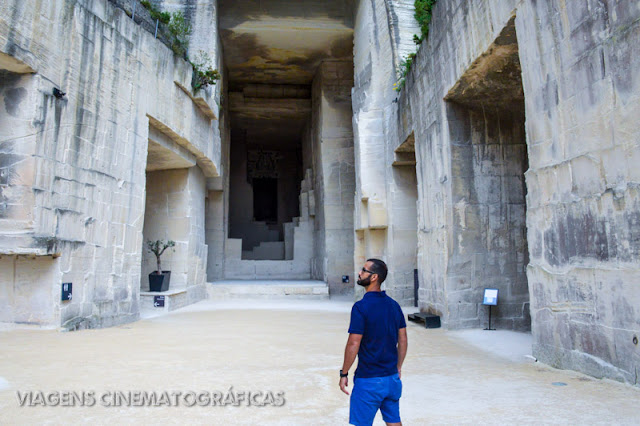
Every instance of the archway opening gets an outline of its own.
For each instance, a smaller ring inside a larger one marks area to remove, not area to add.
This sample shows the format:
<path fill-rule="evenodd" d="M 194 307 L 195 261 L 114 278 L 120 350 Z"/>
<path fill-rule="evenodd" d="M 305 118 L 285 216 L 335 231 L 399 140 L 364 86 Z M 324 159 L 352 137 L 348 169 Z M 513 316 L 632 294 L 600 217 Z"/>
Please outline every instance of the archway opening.
<path fill-rule="evenodd" d="M 529 259 L 526 226 L 526 186 L 524 174 L 528 167 L 525 127 L 524 95 L 514 21 L 513 17 L 486 53 L 477 59 L 446 96 L 451 148 L 453 223 L 453 247 L 449 258 L 447 292 L 451 296 L 447 302 L 449 315 L 447 320 L 449 328 L 474 327 L 487 324 L 488 309 L 482 305 L 484 288 L 498 288 L 498 306 L 493 308 L 494 324 L 503 328 L 522 330 L 530 330 L 529 297 L 526 269 Z"/>
<path fill-rule="evenodd" d="M 322 2 L 303 0 L 294 5 L 275 1 L 256 2 L 223 0 L 219 4 L 219 25 L 228 80 L 227 106 L 229 113 L 230 132 L 228 196 L 228 230 L 224 253 L 223 277 L 229 279 L 303 279 L 314 278 L 347 287 L 340 278 L 353 272 L 353 201 L 354 183 L 352 117 L 350 92 L 353 85 L 353 2 L 341 0 Z M 336 265 L 335 271 L 326 271 L 327 264 Z"/>

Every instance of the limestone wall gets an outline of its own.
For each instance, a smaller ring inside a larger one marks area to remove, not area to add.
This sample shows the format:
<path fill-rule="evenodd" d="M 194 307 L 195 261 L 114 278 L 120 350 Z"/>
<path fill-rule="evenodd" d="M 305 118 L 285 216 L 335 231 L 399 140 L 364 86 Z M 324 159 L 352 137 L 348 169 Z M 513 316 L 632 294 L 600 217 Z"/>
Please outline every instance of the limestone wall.
<path fill-rule="evenodd" d="M 49 287 L 55 302 L 46 308 L 41 304 L 31 305 L 38 322 L 59 325 L 68 321 L 81 326 L 106 326 L 136 319 L 139 311 L 138 303 L 141 278 L 142 233 L 145 208 L 145 170 L 150 122 L 193 156 L 200 170 L 207 177 L 215 176 L 219 171 L 220 147 L 216 121 L 210 117 L 218 111 L 209 93 L 202 92 L 199 105 L 182 88 L 190 88 L 191 66 L 172 52 L 146 28 L 130 19 L 132 1 L 71 1 L 41 2 L 35 1 L 8 1 L 0 3 L 0 49 L 3 57 L 23 65 L 22 71 L 34 71 L 16 79 L 3 80 L 3 93 L 9 93 L 11 111 L 0 110 L 2 129 L 13 128 L 15 132 L 1 135 L 2 153 L 18 152 L 33 166 L 12 165 L 6 170 L 11 177 L 2 188 L 3 195 L 22 208 L 5 212 L 3 219 L 19 232 L 0 226 L 3 253 L 19 251 L 38 256 L 49 253 L 59 257 L 50 260 L 54 273 L 43 272 L 38 283 L 46 294 Z M 59 305 L 61 282 L 73 282 L 73 300 Z M 61 100 L 52 95 L 54 86 L 67 94 Z M 22 280 L 16 274 L 12 286 L 19 287 Z"/>
<path fill-rule="evenodd" d="M 447 291 L 457 295 L 448 300 L 449 323 L 465 327 L 477 327 L 486 325 L 487 308 L 479 305 L 485 288 L 495 288 L 499 290 L 499 304 L 493 311 L 494 326 L 526 331 L 530 330 L 529 297 L 526 275 L 526 266 L 529 260 L 527 245 L 525 219 L 525 189 L 524 174 L 527 165 L 523 110 L 510 112 L 486 108 L 482 111 L 469 109 L 453 104 L 448 106 L 450 114 L 456 117 L 449 121 L 451 142 L 451 196 L 453 220 L 451 231 L 455 242 L 449 257 Z"/>
<path fill-rule="evenodd" d="M 226 239 L 226 224 L 224 210 L 225 203 L 224 200 L 225 194 L 221 191 L 216 190 L 208 192 L 208 197 L 206 201 L 205 226 L 206 240 L 208 248 L 207 273 L 207 282 L 211 282 L 215 280 L 223 278 L 223 272 L 225 256 L 224 255 L 224 242 Z"/>
<path fill-rule="evenodd" d="M 354 40 L 354 57 L 355 77 L 353 93 L 353 116 L 356 175 L 356 188 L 354 214 L 356 234 L 354 260 L 357 272 L 367 258 L 380 258 L 387 262 L 389 273 L 384 286 L 389 295 L 404 305 L 413 305 L 414 272 L 417 258 L 417 181 L 414 163 L 396 167 L 397 127 L 395 116 L 397 94 L 394 90 L 397 70 L 403 57 L 416 50 L 412 38 L 419 31 L 413 15 L 413 1 L 396 1 L 374 2 L 360 1 L 356 12 L 356 28 Z M 361 295 L 363 289 L 356 287 L 357 298 Z"/>
<path fill-rule="evenodd" d="M 638 9 L 632 2 L 580 2 L 488 1 L 468 2 L 451 0 L 436 3 L 429 39 L 422 45 L 400 97 L 396 120 L 397 136 L 389 141 L 392 146 L 400 146 L 413 131 L 415 138 L 418 188 L 420 309 L 439 313 L 447 328 L 484 325 L 483 308 L 479 305 L 482 287 L 499 286 L 498 325 L 517 329 L 526 328 L 529 303 L 535 357 L 554 366 L 581 370 L 592 375 L 637 383 L 638 347 L 632 339 L 640 333 L 637 283 L 639 274 L 637 229 L 638 203 L 633 161 L 638 158 L 638 124 L 629 118 L 638 114 L 638 80 L 633 73 L 638 42 Z M 526 170 L 526 185 L 521 178 Z M 526 283 L 522 273 L 526 265 Z"/>
<path fill-rule="evenodd" d="M 152 0 L 151 2 L 160 10 L 167 11 L 171 13 L 182 12 L 187 22 L 191 25 L 192 31 L 189 42 L 189 54 L 192 56 L 201 50 L 208 53 L 217 64 L 221 63 L 222 57 L 216 54 L 219 50 L 220 42 L 217 23 L 218 9 L 217 1 L 205 0 Z"/>
<path fill-rule="evenodd" d="M 512 297 L 512 281 L 503 261 L 493 263 L 499 270 L 488 275 L 493 279 L 482 278 L 491 262 L 485 255 L 492 252 L 491 244 L 503 245 L 508 252 L 511 239 L 505 234 L 504 242 L 500 243 L 498 227 L 507 222 L 501 216 L 508 208 L 499 208 L 503 192 L 500 188 L 501 177 L 497 177 L 498 186 L 493 191 L 495 205 L 489 211 L 489 204 L 469 196 L 476 191 L 486 195 L 489 186 L 474 177 L 488 172 L 489 163 L 485 163 L 485 172 L 480 172 L 482 160 L 466 156 L 468 163 L 460 163 L 452 152 L 453 146 L 464 139 L 468 154 L 472 153 L 471 136 L 460 139 L 460 132 L 470 131 L 470 123 L 458 129 L 457 118 L 451 115 L 451 106 L 442 100 L 478 57 L 484 53 L 506 25 L 516 2 L 477 2 L 441 1 L 435 6 L 429 39 L 422 44 L 406 83 L 398 98 L 399 110 L 391 112 L 389 137 L 391 150 L 400 151 L 407 143 L 410 136 L 415 139 L 415 154 L 417 165 L 418 209 L 418 246 L 417 263 L 420 284 L 419 301 L 421 309 L 441 315 L 445 326 L 451 328 L 484 325 L 486 312 L 481 305 L 483 287 L 499 287 L 505 317 L 512 318 L 514 314 L 506 312 Z M 528 302 L 525 281 L 524 300 L 519 299 L 514 308 L 519 318 L 524 318 L 523 304 Z M 524 259 L 520 259 L 521 276 L 524 276 Z M 462 204 L 474 205 L 469 210 L 461 209 Z M 501 284 L 495 280 L 496 275 L 505 281 Z M 474 162 L 478 162 L 478 169 L 474 173 Z M 482 234 L 481 227 L 492 232 Z"/>
<path fill-rule="evenodd" d="M 347 61 L 332 61 L 326 60 L 319 66 L 312 88 L 312 126 L 315 132 L 313 137 L 314 173 L 315 182 L 314 187 L 316 214 L 315 253 L 312 270 L 312 278 L 324 280 L 328 283 L 331 294 L 342 294 L 351 292 L 351 284 L 342 283 L 342 275 L 352 275 L 353 267 L 353 196 L 355 189 L 355 182 L 353 152 L 353 136 L 351 120 L 352 115 L 351 108 L 350 91 L 353 84 L 352 75 L 352 63 Z"/>
<path fill-rule="evenodd" d="M 417 50 L 414 40 L 414 35 L 420 35 L 420 28 L 414 16 L 415 14 L 414 0 L 385 0 L 386 14 L 390 36 L 391 48 L 393 52 L 391 59 L 395 71 L 400 65 L 401 60 Z"/>
<path fill-rule="evenodd" d="M 640 59 L 640 9 L 636 2 L 591 2 L 572 5 L 525 2 L 518 8 L 516 23 L 520 42 L 527 115 L 527 131 L 530 167 L 527 177 L 528 230 L 531 261 L 527 272 L 530 281 L 534 345 L 534 356 L 556 367 L 578 369 L 598 377 L 609 377 L 638 384 L 640 348 L 632 339 L 640 334 L 640 262 L 640 240 L 638 236 L 640 210 L 638 162 L 640 158 L 640 124 L 637 119 L 640 112 L 640 79 L 636 70 Z"/>
<path fill-rule="evenodd" d="M 61 272 L 59 268 L 59 262 L 49 257 L 30 258 L 22 256 L 6 256 L 0 256 L 0 310 L 0 322 L 15 322 L 25 324 L 54 324 L 59 323 L 60 289 L 52 287 L 51 282 L 61 283 Z"/>
<path fill-rule="evenodd" d="M 149 287 L 148 274 L 157 269 L 156 257 L 147 249 L 146 242 L 161 239 L 165 241 L 172 240 L 176 243 L 175 247 L 167 249 L 161 258 L 162 269 L 171 271 L 170 289 L 186 289 L 200 294 L 200 299 L 205 291 L 204 286 L 206 282 L 205 274 L 207 254 L 207 247 L 204 242 L 205 190 L 206 183 L 201 171 L 197 167 L 186 169 L 176 169 L 151 172 L 147 173 L 147 192 L 143 238 L 145 243 L 142 260 L 141 290 L 147 292 Z"/>
<path fill-rule="evenodd" d="M 224 246 L 228 232 L 228 197 L 229 181 L 230 121 L 227 104 L 223 103 L 219 110 L 219 128 L 221 140 L 221 152 L 220 177 L 207 179 L 208 197 L 205 204 L 205 231 L 206 235 L 205 242 L 208 247 L 207 276 L 207 282 L 223 278 L 224 264 Z M 221 93 L 227 93 L 227 80 L 223 79 L 219 89 Z"/>
<path fill-rule="evenodd" d="M 387 221 L 386 206 L 386 166 L 379 161 L 384 158 L 385 150 L 384 106 L 391 102 L 393 98 L 392 84 L 398 59 L 392 49 L 393 44 L 389 37 L 389 24 L 387 12 L 388 2 L 376 2 L 360 1 L 357 6 L 356 13 L 354 39 L 354 87 L 352 93 L 354 144 L 354 156 L 356 172 L 356 188 L 354 200 L 354 226 L 355 230 L 354 255 L 354 284 L 356 298 L 360 298 L 364 290 L 355 284 L 359 270 L 367 258 L 376 257 L 388 261 L 385 254 Z"/>

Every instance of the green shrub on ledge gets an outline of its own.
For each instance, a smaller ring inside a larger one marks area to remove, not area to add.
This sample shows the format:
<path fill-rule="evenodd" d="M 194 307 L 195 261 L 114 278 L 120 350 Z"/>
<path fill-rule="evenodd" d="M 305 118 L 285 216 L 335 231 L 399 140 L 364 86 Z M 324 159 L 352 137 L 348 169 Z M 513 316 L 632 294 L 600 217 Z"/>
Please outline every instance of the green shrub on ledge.
<path fill-rule="evenodd" d="M 420 44 L 422 41 L 428 37 L 429 30 L 429 26 L 432 16 L 432 10 L 437 0 L 415 0 L 414 5 L 415 9 L 415 13 L 414 15 L 420 27 L 421 31 L 421 36 L 414 35 L 413 39 L 416 44 Z"/>
<path fill-rule="evenodd" d="M 420 36 L 414 34 L 413 39 L 414 43 L 418 45 L 429 36 L 429 26 L 432 16 L 432 10 L 437 0 L 414 0 L 414 7 L 415 11 L 414 15 L 418 24 L 419 24 L 421 32 Z M 407 57 L 402 59 L 398 71 L 398 80 L 394 85 L 394 90 L 399 92 L 405 87 L 406 77 L 410 71 L 411 67 L 416 56 L 416 53 L 410 53 Z"/>
<path fill-rule="evenodd" d="M 217 69 L 213 69 L 211 58 L 207 53 L 201 50 L 193 61 L 190 62 L 193 68 L 192 81 L 192 87 L 195 94 L 199 89 L 204 88 L 210 85 L 215 85 L 217 81 L 221 78 L 219 71 Z"/>
<path fill-rule="evenodd" d="M 176 12 L 172 14 L 168 27 L 169 31 L 175 36 L 175 41 L 173 42 L 171 47 L 175 54 L 179 56 L 185 56 L 188 48 L 189 40 L 189 36 L 191 35 L 192 29 L 190 25 L 186 20 L 182 12 Z"/>
<path fill-rule="evenodd" d="M 148 10 L 152 19 L 157 20 L 166 25 L 170 22 L 171 16 L 170 12 L 163 12 L 157 9 L 151 2 L 146 0 L 142 0 L 140 3 Z"/>
<path fill-rule="evenodd" d="M 400 63 L 400 66 L 398 70 L 399 77 L 398 81 L 394 85 L 394 90 L 400 92 L 404 88 L 406 80 L 406 76 L 407 76 L 410 70 L 414 60 L 416 56 L 416 53 L 410 53 L 407 57 L 402 59 Z"/>

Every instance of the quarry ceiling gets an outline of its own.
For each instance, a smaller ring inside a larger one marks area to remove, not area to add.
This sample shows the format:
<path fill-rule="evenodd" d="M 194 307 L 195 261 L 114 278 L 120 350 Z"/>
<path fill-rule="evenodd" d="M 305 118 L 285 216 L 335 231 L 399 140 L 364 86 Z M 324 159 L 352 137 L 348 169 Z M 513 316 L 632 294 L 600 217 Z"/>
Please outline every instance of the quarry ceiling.
<path fill-rule="evenodd" d="M 301 0 L 297 1 L 275 0 L 220 0 L 219 5 L 219 24 L 224 50 L 225 64 L 229 73 L 230 89 L 235 90 L 247 83 L 290 84 L 311 84 L 316 68 L 323 59 L 351 59 L 353 48 L 353 2 L 349 0 Z"/>

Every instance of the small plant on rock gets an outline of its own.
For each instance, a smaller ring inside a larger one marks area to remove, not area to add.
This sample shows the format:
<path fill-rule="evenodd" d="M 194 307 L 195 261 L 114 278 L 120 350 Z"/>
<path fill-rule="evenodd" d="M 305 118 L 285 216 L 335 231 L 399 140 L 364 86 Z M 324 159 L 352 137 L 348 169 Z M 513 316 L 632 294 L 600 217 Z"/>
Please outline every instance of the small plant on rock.
<path fill-rule="evenodd" d="M 406 77 L 409 73 L 416 55 L 415 53 L 410 53 L 407 57 L 402 59 L 400 63 L 400 67 L 398 69 L 399 79 L 394 85 L 394 90 L 399 92 L 405 87 Z"/>
<path fill-rule="evenodd" d="M 168 12 L 162 12 L 154 6 L 151 2 L 146 0 L 142 0 L 140 3 L 149 11 L 150 15 L 153 20 L 158 20 L 164 24 L 168 24 L 170 21 L 172 15 Z"/>
<path fill-rule="evenodd" d="M 215 85 L 217 81 L 221 78 L 219 71 L 213 68 L 210 56 L 204 51 L 200 50 L 194 60 L 190 62 L 193 68 L 192 81 L 192 87 L 195 94 L 199 89 L 204 88 L 210 85 Z"/>
<path fill-rule="evenodd" d="M 415 9 L 415 13 L 414 15 L 420 27 L 421 31 L 421 36 L 414 35 L 413 40 L 416 44 L 420 44 L 428 35 L 429 31 L 429 25 L 431 20 L 432 14 L 432 10 L 437 0 L 415 0 L 414 5 Z"/>
<path fill-rule="evenodd" d="M 191 25 L 187 22 L 182 12 L 174 12 L 171 16 L 168 26 L 169 31 L 174 35 L 176 40 L 173 42 L 171 47 L 175 54 L 181 56 L 185 56 L 189 43 L 189 36 L 191 35 L 192 31 Z"/>
<path fill-rule="evenodd" d="M 420 44 L 428 37 L 430 24 L 432 16 L 432 10 L 438 0 L 415 0 L 414 3 L 415 13 L 414 15 L 418 24 L 419 24 L 421 33 L 419 36 L 414 34 L 413 40 L 416 45 Z M 417 53 L 411 53 L 405 58 L 403 58 L 397 71 L 398 73 L 398 80 L 394 85 L 394 90 L 399 92 L 404 88 L 407 76 L 410 70 Z"/>
<path fill-rule="evenodd" d="M 168 12 L 159 12 L 157 16 L 157 19 L 164 24 L 168 24 L 169 23 L 171 18 L 171 14 Z"/>

